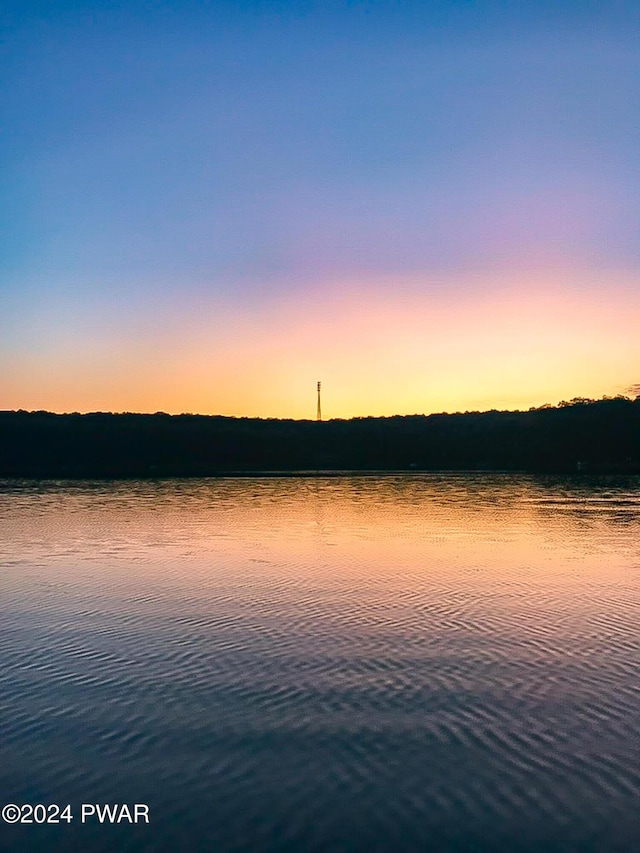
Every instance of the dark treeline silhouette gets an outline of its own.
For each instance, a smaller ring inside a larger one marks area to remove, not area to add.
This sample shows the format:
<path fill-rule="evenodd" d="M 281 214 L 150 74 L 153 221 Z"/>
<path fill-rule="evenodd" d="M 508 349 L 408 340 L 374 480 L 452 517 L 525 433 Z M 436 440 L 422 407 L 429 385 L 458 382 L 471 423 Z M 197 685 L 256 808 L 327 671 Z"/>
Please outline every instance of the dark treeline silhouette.
<path fill-rule="evenodd" d="M 567 403 L 523 411 L 498 411 L 328 420 L 323 422 L 214 416 L 151 414 L 54 414 L 42 411 L 0 412 L 0 477 L 42 478 L 195 476 L 274 471 L 385 470 L 513 470 L 537 472 L 613 471 L 640 472 L 640 399 L 616 398 L 597 401 L 577 399 Z"/>

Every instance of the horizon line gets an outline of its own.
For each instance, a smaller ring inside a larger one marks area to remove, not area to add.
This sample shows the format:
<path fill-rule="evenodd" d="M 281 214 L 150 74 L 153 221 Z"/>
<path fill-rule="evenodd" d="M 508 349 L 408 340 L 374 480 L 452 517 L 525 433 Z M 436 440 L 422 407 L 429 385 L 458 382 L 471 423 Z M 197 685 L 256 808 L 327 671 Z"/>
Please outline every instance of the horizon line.
<path fill-rule="evenodd" d="M 452 416 L 470 414 L 510 413 L 515 414 L 593 404 L 617 400 L 621 400 L 634 403 L 640 401 L 640 393 L 634 397 L 623 394 L 605 395 L 599 398 L 576 397 L 553 404 L 547 403 L 522 409 L 471 409 L 451 411 L 400 413 L 389 415 L 355 415 L 348 417 L 333 417 L 325 418 L 321 421 L 311 417 L 301 418 L 253 415 L 237 415 L 207 414 L 199 412 L 187 412 L 171 413 L 160 410 L 145 412 L 125 410 L 119 411 L 94 410 L 90 411 L 55 411 L 44 409 L 1 409 L 0 415 L 11 414 L 45 414 L 58 417 L 71 416 L 82 417 L 96 415 L 119 416 L 131 415 L 142 417 L 187 417 L 220 418 L 235 420 L 284 421 L 322 423 L 337 421 L 347 421 L 367 419 L 386 419 L 410 417 Z"/>

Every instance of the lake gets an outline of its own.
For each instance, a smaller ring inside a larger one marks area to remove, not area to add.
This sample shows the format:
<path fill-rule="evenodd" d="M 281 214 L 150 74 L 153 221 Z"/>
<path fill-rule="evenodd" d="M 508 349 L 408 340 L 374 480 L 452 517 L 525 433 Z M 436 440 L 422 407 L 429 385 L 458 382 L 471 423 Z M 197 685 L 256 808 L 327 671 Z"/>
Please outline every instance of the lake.
<path fill-rule="evenodd" d="M 494 474 L 293 477 L 107 482 L 0 481 L 0 794 L 3 803 L 71 805 L 72 823 L 0 826 L 1 851 L 384 851 L 630 851 L 640 849 L 640 478 L 550 478 Z M 80 804 L 148 804 L 150 824 L 80 822 Z"/>

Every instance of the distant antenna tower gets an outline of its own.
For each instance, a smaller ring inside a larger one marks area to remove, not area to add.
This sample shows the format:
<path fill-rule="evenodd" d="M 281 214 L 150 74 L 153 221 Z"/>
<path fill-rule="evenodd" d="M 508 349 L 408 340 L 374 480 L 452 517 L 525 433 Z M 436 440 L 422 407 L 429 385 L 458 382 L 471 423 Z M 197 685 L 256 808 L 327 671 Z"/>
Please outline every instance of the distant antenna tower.
<path fill-rule="evenodd" d="M 317 383 L 317 421 L 322 421 L 321 408 L 321 383 L 319 380 Z"/>

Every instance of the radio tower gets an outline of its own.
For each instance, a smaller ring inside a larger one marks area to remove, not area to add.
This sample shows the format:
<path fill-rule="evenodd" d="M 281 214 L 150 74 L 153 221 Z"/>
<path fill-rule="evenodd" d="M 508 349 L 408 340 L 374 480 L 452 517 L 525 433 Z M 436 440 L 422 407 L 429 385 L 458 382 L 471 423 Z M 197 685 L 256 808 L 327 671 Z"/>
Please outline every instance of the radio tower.
<path fill-rule="evenodd" d="M 321 408 L 321 383 L 319 380 L 317 383 L 317 421 L 322 421 Z"/>

